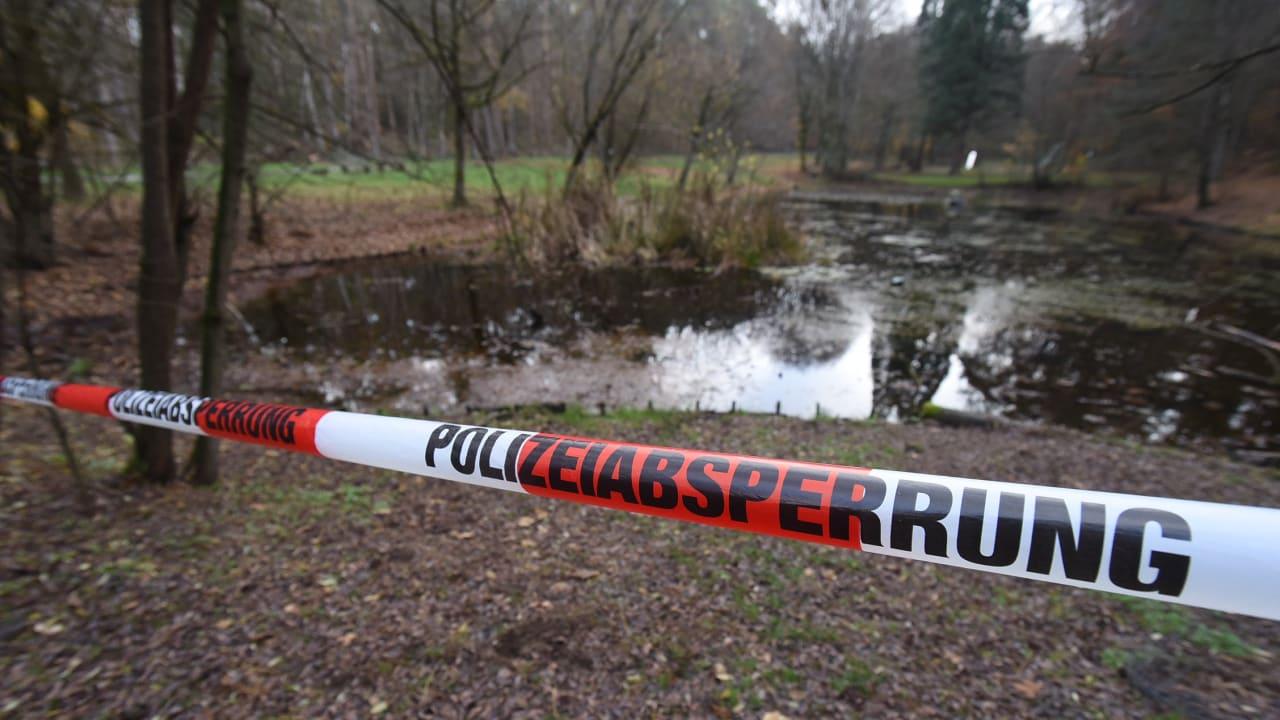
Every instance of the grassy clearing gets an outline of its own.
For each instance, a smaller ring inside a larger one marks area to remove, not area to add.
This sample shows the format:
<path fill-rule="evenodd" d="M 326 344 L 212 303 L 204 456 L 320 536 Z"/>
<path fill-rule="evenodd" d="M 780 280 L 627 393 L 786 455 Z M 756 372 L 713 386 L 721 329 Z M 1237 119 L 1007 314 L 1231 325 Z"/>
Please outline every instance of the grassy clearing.
<path fill-rule="evenodd" d="M 1003 165 L 984 171 L 968 171 L 953 175 L 946 170 L 931 168 L 919 173 L 896 171 L 875 173 L 871 177 L 876 181 L 922 187 L 949 189 L 1012 186 L 1030 186 L 1030 172 L 1025 168 Z M 1066 173 L 1055 175 L 1052 182 L 1056 185 L 1096 188 L 1111 188 L 1151 183 L 1153 178 L 1142 174 L 1093 171 L 1085 173 Z"/>
<path fill-rule="evenodd" d="M 940 188 L 963 188 L 1020 184 L 1028 182 L 1025 174 L 996 173 L 987 173 L 981 174 L 974 172 L 953 175 L 943 172 L 924 172 L 918 173 L 896 172 L 878 173 L 872 176 L 875 180 L 916 186 Z"/>
<path fill-rule="evenodd" d="M 397 161 L 379 167 L 363 161 L 302 164 L 290 163 L 266 163 L 259 168 L 259 187 L 268 192 L 284 192 L 299 197 L 354 200 L 375 199 L 424 199 L 444 202 L 451 196 L 454 172 L 452 159 Z M 524 194 L 542 195 L 563 188 L 568 162 L 566 156 L 534 156 L 502 159 L 495 163 L 493 172 L 505 193 L 512 196 Z M 619 195 L 631 197 L 649 188 L 665 189 L 673 186 L 685 159 L 681 155 L 660 155 L 640 158 L 616 181 L 615 190 Z M 796 169 L 799 164 L 794 154 L 755 154 L 744 156 L 740 162 L 737 178 L 742 183 L 772 185 L 779 183 L 781 176 Z M 468 194 L 476 199 L 491 199 L 495 193 L 493 181 L 483 163 L 470 157 L 465 171 Z M 98 173 L 97 180 L 104 185 L 119 183 L 120 190 L 130 193 L 141 192 L 141 175 L 138 167 Z M 189 170 L 189 180 L 193 188 L 214 193 L 218 180 L 218 165 L 206 162 Z M 691 168 L 696 175 L 721 173 L 716 164 L 700 157 Z"/>

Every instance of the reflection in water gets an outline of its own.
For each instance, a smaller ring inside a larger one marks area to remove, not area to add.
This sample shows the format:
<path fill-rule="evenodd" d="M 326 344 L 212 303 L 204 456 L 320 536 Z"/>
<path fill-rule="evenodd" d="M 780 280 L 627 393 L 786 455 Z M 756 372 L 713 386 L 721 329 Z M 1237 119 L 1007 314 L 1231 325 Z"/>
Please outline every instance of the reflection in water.
<path fill-rule="evenodd" d="M 874 322 L 866 305 L 841 305 L 840 312 L 826 312 L 799 324 L 797 315 L 778 315 L 747 321 L 727 330 L 705 332 L 688 326 L 670 329 L 654 343 L 653 373 L 658 379 L 660 395 L 665 398 L 695 399 L 702 408 L 727 410 L 734 406 L 754 413 L 780 411 L 795 415 L 814 415 L 820 408 L 824 414 L 858 418 L 868 417 L 872 410 L 872 342 Z"/>
<path fill-rule="evenodd" d="M 1068 224 L 1032 211 L 949 217 L 931 205 L 809 197 L 792 207 L 796 221 L 814 241 L 820 264 L 769 273 L 620 268 L 526 277 L 497 268 L 383 261 L 276 290 L 245 311 L 267 354 L 284 354 L 302 375 L 299 383 L 324 394 L 327 402 L 355 404 L 368 397 L 406 409 L 553 401 L 749 410 L 811 417 L 815 412 L 853 418 L 915 416 L 925 403 L 1089 429 L 1102 427 L 1152 441 L 1276 448 L 1280 405 L 1275 384 L 1246 379 L 1272 372 L 1258 352 L 1183 324 L 1188 310 L 1266 334 L 1280 323 L 1280 299 L 1269 281 L 1279 269 L 1274 255 L 1244 259 L 1230 241 L 1159 227 Z"/>

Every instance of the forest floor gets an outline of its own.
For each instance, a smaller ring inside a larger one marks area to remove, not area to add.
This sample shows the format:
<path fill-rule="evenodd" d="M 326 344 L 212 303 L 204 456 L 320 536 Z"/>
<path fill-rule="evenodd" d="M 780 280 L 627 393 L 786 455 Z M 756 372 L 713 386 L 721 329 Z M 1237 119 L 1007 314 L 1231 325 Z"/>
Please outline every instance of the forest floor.
<path fill-rule="evenodd" d="M 94 515 L 77 513 L 64 461 L 37 407 L 7 405 L 0 434 L 0 717 L 812 717 L 1280 717 L 1279 623 L 704 527 L 419 478 L 238 444 L 224 444 L 223 481 L 214 488 L 132 486 L 118 479 L 128 452 L 125 432 L 99 417 L 66 416 L 77 451 L 93 483 Z M 537 414 L 471 415 L 459 419 L 752 454 L 1227 502 L 1280 506 L 1280 474 L 1214 458 L 1106 441 L 1065 430 L 1022 428 L 985 430 L 760 416 L 654 412 Z"/>
<path fill-rule="evenodd" d="M 831 716 L 1279 717 L 1280 624 L 682 524 L 458 486 L 242 445 L 224 444 L 223 482 L 213 489 L 136 487 L 121 479 L 129 443 L 122 429 L 100 418 L 63 415 L 93 484 L 96 512 L 85 518 L 76 511 L 64 461 L 38 409 L 5 404 L 0 414 L 0 717 L 301 716 L 620 716 L 816 717 Z M 575 413 L 467 420 L 798 459 L 1280 507 L 1280 474 L 1211 457 L 1117 442 L 1060 430 L 1011 427 L 991 431 L 739 415 L 622 412 L 601 419 Z M 462 261 L 495 257 L 493 219 L 486 207 L 457 212 L 409 195 L 386 199 L 319 193 L 288 199 L 272 212 L 267 246 L 243 245 L 233 278 L 233 302 L 249 298 L 263 285 L 357 257 L 423 252 Z M 138 230 L 126 203 L 113 212 L 61 218 L 64 265 L 25 276 L 43 370 L 50 376 L 132 385 Z M 198 309 L 206 229 L 197 234 L 184 314 Z"/>
<path fill-rule="evenodd" d="M 1218 184 L 1214 189 L 1214 204 L 1204 209 L 1197 209 L 1195 195 L 1188 195 L 1167 203 L 1156 203 L 1144 206 L 1147 211 L 1179 219 L 1225 227 L 1237 228 L 1258 234 L 1280 238 L 1280 175 L 1257 173 L 1252 173 L 1231 178 Z"/>

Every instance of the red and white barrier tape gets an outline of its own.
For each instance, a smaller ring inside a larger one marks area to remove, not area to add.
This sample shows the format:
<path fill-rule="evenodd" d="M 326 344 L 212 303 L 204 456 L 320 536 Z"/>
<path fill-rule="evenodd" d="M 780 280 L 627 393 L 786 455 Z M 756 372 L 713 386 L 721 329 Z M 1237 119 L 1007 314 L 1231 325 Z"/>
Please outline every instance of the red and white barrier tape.
<path fill-rule="evenodd" d="M 163 392 L 0 377 L 0 396 L 199 435 L 251 442 L 333 459 L 458 482 L 942 564 L 1280 620 L 1280 510 L 809 463 L 605 441 L 550 434 L 241 401 L 228 401 Z"/>

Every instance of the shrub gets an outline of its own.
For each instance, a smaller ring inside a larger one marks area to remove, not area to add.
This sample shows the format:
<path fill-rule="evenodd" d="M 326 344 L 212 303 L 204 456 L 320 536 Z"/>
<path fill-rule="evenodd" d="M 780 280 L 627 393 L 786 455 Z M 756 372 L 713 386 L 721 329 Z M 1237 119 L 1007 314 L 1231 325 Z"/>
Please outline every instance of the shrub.
<path fill-rule="evenodd" d="M 611 184 L 589 176 L 560 196 L 549 192 L 537 200 L 522 195 L 513 211 L 507 241 L 512 251 L 534 264 L 574 261 L 599 264 L 640 261 L 690 264 L 705 267 L 744 266 L 796 263 L 804 258 L 804 244 L 787 225 L 776 194 L 720 187 L 709 177 L 698 178 L 686 191 L 645 185 L 633 196 L 620 196 Z"/>

